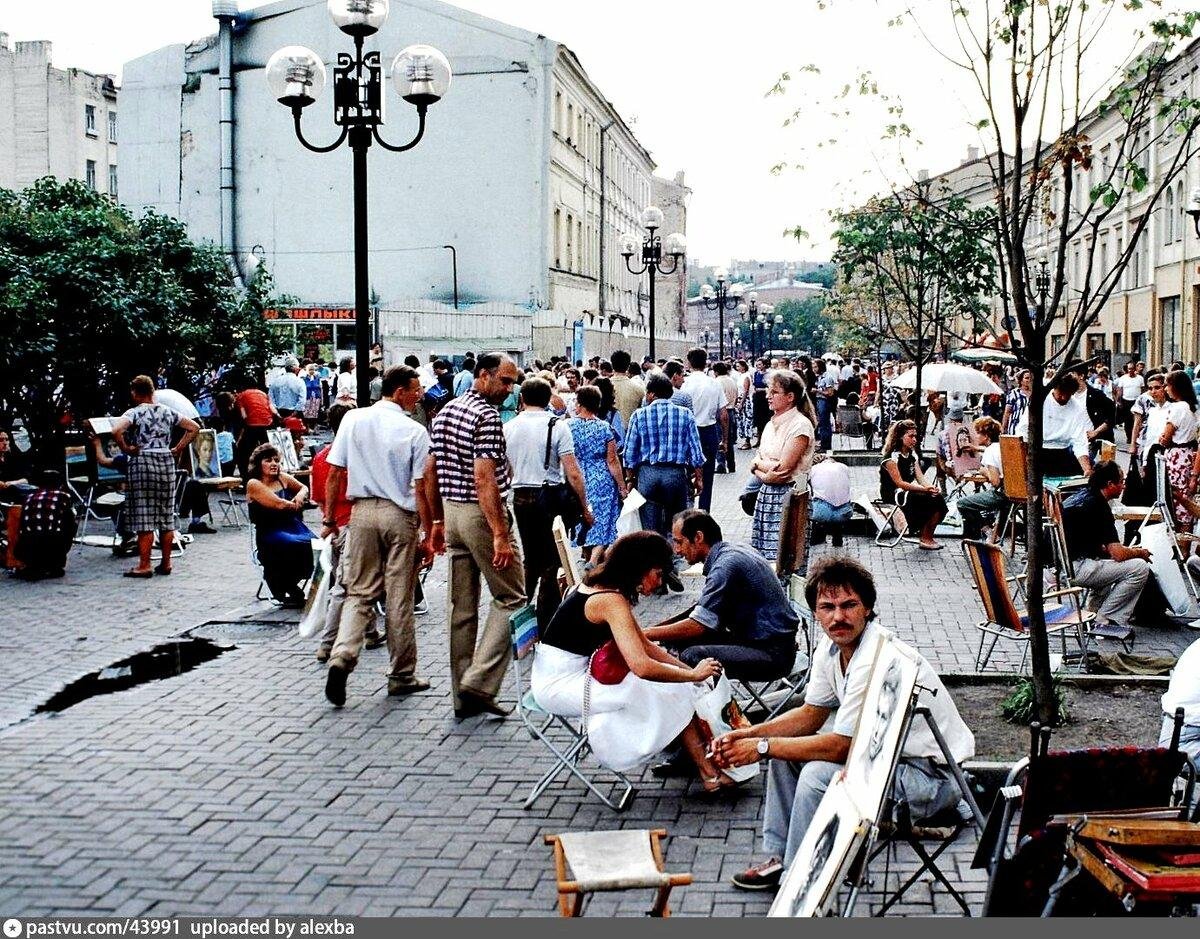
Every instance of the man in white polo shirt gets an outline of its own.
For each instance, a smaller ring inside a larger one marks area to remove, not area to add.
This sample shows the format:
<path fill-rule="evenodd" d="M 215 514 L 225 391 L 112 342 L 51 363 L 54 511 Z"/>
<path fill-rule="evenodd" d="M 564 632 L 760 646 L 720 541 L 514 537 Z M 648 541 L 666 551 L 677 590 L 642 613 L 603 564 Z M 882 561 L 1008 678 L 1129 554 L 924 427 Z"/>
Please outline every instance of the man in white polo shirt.
<path fill-rule="evenodd" d="M 816 563 L 806 583 L 805 598 L 825 633 L 815 650 L 804 704 L 760 725 L 733 731 L 713 741 L 714 763 L 723 768 L 769 760 L 762 840 L 770 858 L 731 878 L 734 885 L 745 890 L 774 890 L 796 853 L 830 782 L 843 770 L 863 707 L 878 643 L 890 633 L 875 622 L 876 589 L 872 575 L 857 561 L 847 557 L 829 556 Z M 957 805 L 962 795 L 952 774 L 941 764 L 943 753 L 925 720 L 914 720 L 897 765 L 894 789 L 909 805 L 914 819 L 923 819 Z M 900 651 L 919 662 L 920 705 L 928 707 L 958 764 L 974 755 L 974 737 L 961 718 L 941 680 L 923 657 L 904 643 L 895 641 Z M 831 730 L 823 729 L 836 709 Z"/>
<path fill-rule="evenodd" d="M 353 503 L 351 521 L 343 549 L 343 579 L 346 595 L 337 638 L 329 658 L 325 697 L 338 708 L 344 704 L 347 677 L 357 664 L 367 627 L 374 619 L 374 603 L 386 594 L 386 634 L 389 653 L 388 695 L 401 696 L 429 689 L 429 683 L 416 675 L 417 653 L 414 616 L 414 594 L 419 561 L 431 564 L 434 555 L 433 516 L 427 485 L 426 469 L 430 454 L 429 433 L 406 414 L 423 395 L 419 374 L 408 365 L 389 368 L 383 379 L 383 398 L 371 406 L 346 413 L 327 458 L 330 469 L 322 531 L 323 537 L 338 530 L 330 495 L 339 492 L 343 474 L 348 474 L 346 494 Z"/>
<path fill-rule="evenodd" d="M 707 353 L 703 348 L 693 348 L 686 354 L 690 370 L 680 389 L 690 396 L 705 460 L 703 467 L 703 488 L 699 496 L 698 507 L 707 512 L 711 509 L 713 483 L 717 453 L 725 452 L 728 433 L 728 416 L 723 389 L 717 380 L 706 373 Z"/>

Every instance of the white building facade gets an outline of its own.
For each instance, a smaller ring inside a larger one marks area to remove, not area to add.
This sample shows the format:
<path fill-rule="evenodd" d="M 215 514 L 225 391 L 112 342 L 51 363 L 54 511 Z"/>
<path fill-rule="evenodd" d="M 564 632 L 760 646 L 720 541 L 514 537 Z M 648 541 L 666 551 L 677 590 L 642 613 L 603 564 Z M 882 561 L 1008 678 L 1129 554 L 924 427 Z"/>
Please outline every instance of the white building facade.
<path fill-rule="evenodd" d="M 18 42 L 11 46 L 8 34 L 0 32 L 0 188 L 19 190 L 46 176 L 84 181 L 92 188 L 118 197 L 119 193 L 117 150 L 117 89 L 112 76 L 94 74 L 77 69 L 54 69 L 50 41 Z"/>
<path fill-rule="evenodd" d="M 393 2 L 389 20 L 365 45 L 388 62 L 401 48 L 420 41 L 439 48 L 450 60 L 455 77 L 447 97 L 430 109 L 425 137 L 415 149 L 399 155 L 374 147 L 369 156 L 370 282 L 376 304 L 382 311 L 426 313 L 433 302 L 453 311 L 455 262 L 460 315 L 477 305 L 510 310 L 514 335 L 500 338 L 510 351 L 532 352 L 533 314 L 547 311 L 569 323 L 611 312 L 637 310 L 637 280 L 601 262 L 602 252 L 615 244 L 639 198 L 648 197 L 652 159 L 588 77 L 570 50 L 553 40 L 432 0 Z M 353 43 L 331 23 L 324 0 L 286 0 L 222 19 L 232 44 L 232 159 L 222 166 L 220 35 L 159 50 L 125 65 L 123 88 L 125 158 L 130 169 L 125 201 L 176 216 L 188 225 L 191 236 L 223 244 L 241 264 L 252 251 L 265 258 L 281 292 L 295 296 L 308 314 L 304 327 L 329 333 L 336 348 L 350 348 L 348 324 L 314 322 L 312 310 L 353 306 L 352 185 L 349 148 L 326 154 L 309 153 L 296 139 L 290 112 L 269 93 L 262 70 L 272 53 L 286 45 L 308 45 L 329 68 Z M 392 144 L 406 143 L 417 127 L 416 111 L 397 97 L 389 84 L 385 90 L 387 122 L 380 132 Z M 336 139 L 329 88 L 304 114 L 304 135 L 318 145 Z M 455 330 L 439 329 L 402 339 L 414 351 L 460 352 L 442 345 Z M 424 316 L 393 317 L 391 322 L 429 323 Z M 222 221 L 222 180 L 231 205 Z M 306 333 L 297 324 L 297 346 L 307 348 Z M 629 347 L 636 352 L 636 328 Z"/>

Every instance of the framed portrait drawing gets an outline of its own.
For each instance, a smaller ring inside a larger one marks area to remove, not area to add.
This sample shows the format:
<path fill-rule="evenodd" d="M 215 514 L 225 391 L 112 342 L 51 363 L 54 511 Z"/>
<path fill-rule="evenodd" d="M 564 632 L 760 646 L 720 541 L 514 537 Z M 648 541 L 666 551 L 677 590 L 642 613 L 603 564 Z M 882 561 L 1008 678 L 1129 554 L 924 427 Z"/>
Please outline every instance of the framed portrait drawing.
<path fill-rule="evenodd" d="M 902 742 L 900 738 L 909 701 L 918 676 L 919 663 L 903 651 L 889 635 L 878 643 L 862 709 L 852 740 L 844 775 L 846 790 L 862 817 L 874 821 L 877 817 L 884 799 L 889 776 Z"/>
<path fill-rule="evenodd" d="M 836 777 L 826 791 L 792 863 L 784 873 L 779 890 L 768 914 L 772 917 L 812 917 L 825 915 L 833 904 L 846 869 L 864 840 L 868 828 L 840 777 Z"/>
<path fill-rule="evenodd" d="M 981 458 L 975 450 L 977 443 L 973 429 L 967 424 L 960 422 L 947 422 L 945 428 L 949 445 L 949 452 L 950 462 L 956 474 L 960 477 L 967 473 L 978 471 L 981 467 Z"/>
<path fill-rule="evenodd" d="M 195 479 L 212 479 L 221 477 L 221 470 L 215 429 L 206 428 L 199 431 L 197 435 L 192 441 L 189 448 L 191 461 L 191 473 Z"/>
<path fill-rule="evenodd" d="M 291 433 L 285 428 L 275 428 L 268 431 L 268 440 L 280 453 L 281 472 L 292 473 L 300 469 L 300 464 Z"/>

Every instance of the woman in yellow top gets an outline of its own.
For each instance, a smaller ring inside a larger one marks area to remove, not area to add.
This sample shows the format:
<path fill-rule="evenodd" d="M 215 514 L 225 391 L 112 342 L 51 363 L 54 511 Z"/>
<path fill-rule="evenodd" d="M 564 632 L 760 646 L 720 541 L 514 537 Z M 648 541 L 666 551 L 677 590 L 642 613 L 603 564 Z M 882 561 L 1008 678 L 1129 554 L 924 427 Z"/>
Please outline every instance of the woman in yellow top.
<path fill-rule="evenodd" d="M 772 416 L 762 433 L 758 454 L 752 464 L 752 473 L 762 484 L 757 498 L 752 525 L 751 545 L 771 562 L 777 558 L 783 504 L 788 491 L 793 488 L 806 489 L 814 452 L 815 420 L 803 382 L 795 372 L 782 369 L 771 373 L 767 386 L 767 400 Z"/>

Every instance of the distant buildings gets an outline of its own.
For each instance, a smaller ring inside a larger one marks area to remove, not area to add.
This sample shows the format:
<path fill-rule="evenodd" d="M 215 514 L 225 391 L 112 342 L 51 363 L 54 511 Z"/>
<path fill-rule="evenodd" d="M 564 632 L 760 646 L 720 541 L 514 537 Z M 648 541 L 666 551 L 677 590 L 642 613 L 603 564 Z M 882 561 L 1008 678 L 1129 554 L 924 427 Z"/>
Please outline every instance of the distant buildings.
<path fill-rule="evenodd" d="M 0 31 L 0 188 L 22 189 L 44 176 L 85 181 L 90 187 L 118 197 L 117 122 L 117 88 L 111 75 L 96 75 L 77 69 L 57 69 L 52 64 L 52 43 L 44 41 L 10 43 L 9 35 Z"/>

